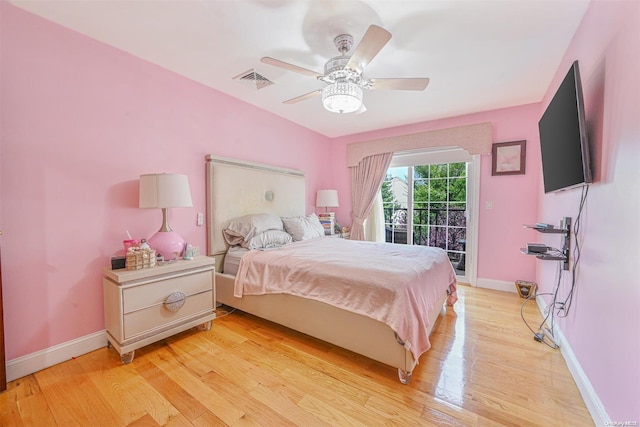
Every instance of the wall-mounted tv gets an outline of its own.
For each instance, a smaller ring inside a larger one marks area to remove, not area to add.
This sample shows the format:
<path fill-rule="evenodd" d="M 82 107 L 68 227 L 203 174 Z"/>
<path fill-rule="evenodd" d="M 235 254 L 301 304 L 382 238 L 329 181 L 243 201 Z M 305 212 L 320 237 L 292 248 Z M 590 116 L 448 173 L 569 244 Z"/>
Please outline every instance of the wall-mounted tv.
<path fill-rule="evenodd" d="M 558 89 L 539 122 L 539 128 L 544 186 L 545 193 L 563 190 L 589 183 L 592 181 L 589 147 L 585 119 L 584 106 L 578 61 L 575 61 Z"/>

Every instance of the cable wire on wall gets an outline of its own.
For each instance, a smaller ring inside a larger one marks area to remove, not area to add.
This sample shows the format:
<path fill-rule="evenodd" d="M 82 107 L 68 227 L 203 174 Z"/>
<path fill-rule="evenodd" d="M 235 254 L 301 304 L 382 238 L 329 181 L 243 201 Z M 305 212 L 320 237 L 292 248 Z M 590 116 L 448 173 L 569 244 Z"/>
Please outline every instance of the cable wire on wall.
<path fill-rule="evenodd" d="M 568 316 L 573 303 L 577 281 L 577 272 L 579 265 L 581 254 L 580 232 L 582 216 L 587 198 L 589 189 L 589 184 L 583 186 L 580 201 L 578 213 L 575 221 L 573 225 L 574 243 L 572 254 L 571 282 L 569 290 L 565 298 L 560 300 L 559 295 L 562 282 L 563 271 L 562 267 L 558 264 L 557 277 L 553 292 L 530 295 L 521 305 L 521 316 L 526 325 L 534 335 L 534 339 L 545 344 L 551 348 L 555 349 L 559 348 L 554 335 L 556 316 L 564 318 Z M 523 308 L 528 301 L 540 295 L 552 295 L 552 300 L 545 310 L 544 317 L 537 330 L 533 329 L 526 320 L 523 313 Z M 555 248 L 548 248 L 554 251 L 560 251 Z M 549 327 L 545 327 L 548 322 Z"/>
<path fill-rule="evenodd" d="M 582 215 L 585 203 L 588 195 L 589 185 L 582 186 L 582 191 L 578 214 L 575 221 L 573 230 L 575 243 L 574 242 L 573 254 L 572 273 L 572 281 L 570 290 L 563 303 L 562 309 L 558 313 L 559 317 L 564 317 L 568 316 L 573 300 L 574 293 L 577 280 L 577 271 L 581 255 L 579 232 L 580 232 Z"/>

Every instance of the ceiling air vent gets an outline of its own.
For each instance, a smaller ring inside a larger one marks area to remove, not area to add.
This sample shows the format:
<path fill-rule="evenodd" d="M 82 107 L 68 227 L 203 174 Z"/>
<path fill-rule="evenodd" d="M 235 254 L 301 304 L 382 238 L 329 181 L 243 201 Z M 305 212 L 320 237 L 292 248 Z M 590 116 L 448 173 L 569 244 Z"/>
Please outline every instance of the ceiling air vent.
<path fill-rule="evenodd" d="M 261 75 L 257 73 L 254 69 L 251 69 L 238 75 L 232 79 L 237 80 L 256 89 L 261 89 L 268 86 L 273 84 L 273 82 Z"/>

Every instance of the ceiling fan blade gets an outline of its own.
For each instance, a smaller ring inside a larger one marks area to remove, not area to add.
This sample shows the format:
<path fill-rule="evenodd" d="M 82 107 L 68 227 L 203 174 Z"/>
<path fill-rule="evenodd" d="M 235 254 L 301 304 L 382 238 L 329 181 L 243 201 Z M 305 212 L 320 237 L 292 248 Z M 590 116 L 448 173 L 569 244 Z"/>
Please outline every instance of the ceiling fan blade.
<path fill-rule="evenodd" d="M 282 102 L 285 104 L 294 104 L 311 98 L 320 94 L 321 94 L 322 90 L 321 89 L 293 98 Z"/>
<path fill-rule="evenodd" d="M 375 90 L 414 90 L 418 91 L 425 90 L 430 80 L 429 78 L 376 78 L 370 80 L 373 85 L 370 89 Z"/>
<path fill-rule="evenodd" d="M 323 75 L 314 71 L 301 67 L 282 61 L 269 57 L 263 57 L 260 61 L 266 64 L 274 66 L 290 71 L 314 77 L 319 77 Z"/>
<path fill-rule="evenodd" d="M 375 25 L 371 25 L 366 32 L 361 41 L 354 51 L 346 67 L 361 74 L 370 61 L 375 57 L 391 38 L 391 33 L 381 27 Z"/>

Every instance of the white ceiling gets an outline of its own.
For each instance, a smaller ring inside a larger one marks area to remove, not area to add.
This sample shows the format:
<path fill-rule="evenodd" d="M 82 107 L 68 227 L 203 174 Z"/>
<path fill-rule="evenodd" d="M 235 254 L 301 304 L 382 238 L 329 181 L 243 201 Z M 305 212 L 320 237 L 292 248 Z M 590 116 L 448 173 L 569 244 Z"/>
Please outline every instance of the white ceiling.
<path fill-rule="evenodd" d="M 74 30 L 330 137 L 335 137 L 413 123 L 535 102 L 541 100 L 588 6 L 589 0 L 196 0 L 12 0 L 15 5 Z M 259 58 L 269 56 L 320 72 L 328 58 L 338 55 L 333 40 L 338 34 L 348 33 L 354 37 L 354 49 L 370 24 L 377 24 L 392 33 L 392 38 L 365 70 L 365 77 L 428 77 L 432 80 L 425 91 L 365 91 L 366 113 L 341 115 L 324 111 L 319 96 L 293 105 L 281 104 L 286 100 L 323 87 L 323 83 L 315 79 L 261 63 Z M 232 78 L 251 69 L 275 83 L 258 91 L 255 86 Z"/>

